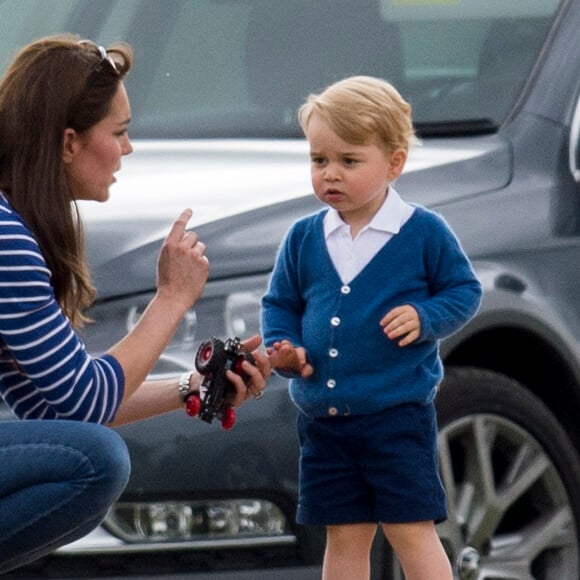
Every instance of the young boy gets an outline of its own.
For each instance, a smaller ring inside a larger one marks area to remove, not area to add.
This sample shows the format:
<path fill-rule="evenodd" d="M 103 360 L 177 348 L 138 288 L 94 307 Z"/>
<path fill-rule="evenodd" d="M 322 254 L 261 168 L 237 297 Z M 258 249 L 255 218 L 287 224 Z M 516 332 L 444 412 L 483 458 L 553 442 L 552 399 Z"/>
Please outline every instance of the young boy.
<path fill-rule="evenodd" d="M 391 85 L 380 79 L 357 76 L 338 81 L 319 95 L 310 95 L 299 111 L 299 120 L 310 146 L 312 183 L 316 196 L 329 207 L 291 226 L 282 245 L 262 305 L 263 334 L 272 365 L 280 374 L 290 377 L 290 396 L 299 410 L 298 431 L 301 448 L 298 523 L 327 526 L 327 542 L 323 568 L 323 580 L 359 580 L 370 577 L 370 549 L 378 523 L 400 560 L 407 580 L 452 580 L 451 567 L 434 526 L 447 517 L 444 490 L 439 476 L 436 443 L 437 431 L 434 401 L 443 371 L 438 349 L 440 339 L 458 330 L 476 313 L 481 300 L 482 288 L 459 242 L 442 218 L 425 208 L 405 203 L 392 186 L 403 170 L 414 135 L 410 106 Z"/>

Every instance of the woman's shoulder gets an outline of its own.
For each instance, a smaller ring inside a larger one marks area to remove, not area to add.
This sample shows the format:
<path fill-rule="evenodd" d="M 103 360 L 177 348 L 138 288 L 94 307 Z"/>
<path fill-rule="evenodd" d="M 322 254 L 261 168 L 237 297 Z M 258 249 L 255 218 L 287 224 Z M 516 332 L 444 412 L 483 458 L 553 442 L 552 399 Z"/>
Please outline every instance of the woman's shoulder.
<path fill-rule="evenodd" d="M 4 224 L 12 224 L 20 227 L 25 228 L 24 224 L 22 220 L 18 214 L 13 208 L 4 193 L 0 189 L 0 222 Z"/>
<path fill-rule="evenodd" d="M 13 210 L 4 193 L 0 190 L 0 219 L 4 219 L 4 217 L 13 213 Z"/>
<path fill-rule="evenodd" d="M 4 253 L 14 250 L 26 250 L 34 254 L 41 254 L 37 242 L 34 236 L 20 216 L 13 208 L 2 192 L 0 192 L 0 248 Z"/>

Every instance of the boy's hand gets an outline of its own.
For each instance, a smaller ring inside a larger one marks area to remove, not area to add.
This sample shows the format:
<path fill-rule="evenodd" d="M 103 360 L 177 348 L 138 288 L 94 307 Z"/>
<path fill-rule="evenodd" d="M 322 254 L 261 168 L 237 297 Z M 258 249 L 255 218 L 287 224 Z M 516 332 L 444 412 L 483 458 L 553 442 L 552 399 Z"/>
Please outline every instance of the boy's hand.
<path fill-rule="evenodd" d="M 390 339 L 395 339 L 403 337 L 397 344 L 402 347 L 408 345 L 416 340 L 420 335 L 420 321 L 417 311 L 411 305 L 404 305 L 395 308 L 390 311 L 381 319 L 380 323 L 386 336 Z"/>
<path fill-rule="evenodd" d="M 274 343 L 272 347 L 267 347 L 266 349 L 272 368 L 287 372 L 299 374 L 302 378 L 306 378 L 312 375 L 314 371 L 313 367 L 307 362 L 306 352 L 303 347 L 294 347 L 290 341 L 285 339 Z"/>

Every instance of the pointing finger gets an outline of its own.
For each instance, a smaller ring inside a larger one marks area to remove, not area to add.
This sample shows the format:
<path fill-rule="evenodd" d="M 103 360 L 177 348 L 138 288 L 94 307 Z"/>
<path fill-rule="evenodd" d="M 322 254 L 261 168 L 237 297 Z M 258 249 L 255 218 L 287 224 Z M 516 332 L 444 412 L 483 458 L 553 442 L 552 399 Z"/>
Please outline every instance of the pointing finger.
<path fill-rule="evenodd" d="M 184 210 L 174 222 L 167 237 L 168 240 L 172 240 L 176 242 L 182 239 L 187 225 L 192 215 L 192 210 L 188 208 Z"/>

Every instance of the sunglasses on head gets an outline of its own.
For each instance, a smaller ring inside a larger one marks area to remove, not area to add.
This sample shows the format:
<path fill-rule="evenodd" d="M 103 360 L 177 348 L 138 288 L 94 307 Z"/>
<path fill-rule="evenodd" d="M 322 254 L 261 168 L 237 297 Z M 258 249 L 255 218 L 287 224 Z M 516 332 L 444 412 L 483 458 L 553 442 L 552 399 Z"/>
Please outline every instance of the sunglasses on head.
<path fill-rule="evenodd" d="M 95 43 L 89 40 L 82 40 L 77 44 L 86 45 L 92 47 L 97 50 L 101 58 L 101 59 L 93 68 L 91 75 L 97 70 L 106 62 L 117 72 L 119 72 L 116 64 L 113 58 L 109 55 L 107 51 L 103 46 L 95 44 Z"/>

